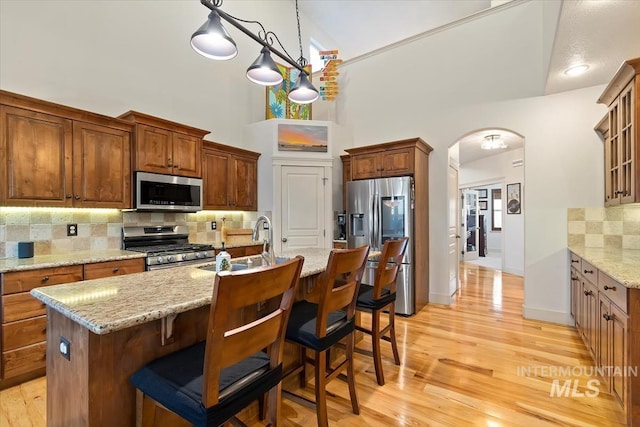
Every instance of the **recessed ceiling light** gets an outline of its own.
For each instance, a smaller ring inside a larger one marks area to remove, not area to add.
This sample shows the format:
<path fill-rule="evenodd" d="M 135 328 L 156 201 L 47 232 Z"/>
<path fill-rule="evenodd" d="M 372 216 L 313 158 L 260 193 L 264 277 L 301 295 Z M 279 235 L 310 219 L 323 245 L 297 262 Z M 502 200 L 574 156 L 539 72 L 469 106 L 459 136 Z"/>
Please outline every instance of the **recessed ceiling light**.
<path fill-rule="evenodd" d="M 564 74 L 571 77 L 577 76 L 582 74 L 588 70 L 589 69 L 589 65 L 583 64 L 579 64 L 581 65 L 576 65 L 569 68 L 564 71 Z"/>

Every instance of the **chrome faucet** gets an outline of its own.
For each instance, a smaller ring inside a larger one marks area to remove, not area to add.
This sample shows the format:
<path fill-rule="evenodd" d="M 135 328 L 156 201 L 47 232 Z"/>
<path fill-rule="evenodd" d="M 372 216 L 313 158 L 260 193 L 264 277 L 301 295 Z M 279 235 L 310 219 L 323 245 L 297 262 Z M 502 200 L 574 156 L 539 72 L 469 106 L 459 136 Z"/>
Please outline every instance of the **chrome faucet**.
<path fill-rule="evenodd" d="M 272 225 L 270 220 L 267 216 L 261 215 L 257 220 L 253 230 L 252 237 L 254 241 L 258 240 L 259 234 L 260 226 L 264 221 L 267 225 L 269 230 L 268 239 L 263 239 L 263 251 L 261 255 L 262 258 L 267 265 L 272 265 L 276 264 L 276 260 L 275 253 L 273 247 L 273 230 Z M 266 246 L 268 244 L 268 251 L 267 253 Z"/>

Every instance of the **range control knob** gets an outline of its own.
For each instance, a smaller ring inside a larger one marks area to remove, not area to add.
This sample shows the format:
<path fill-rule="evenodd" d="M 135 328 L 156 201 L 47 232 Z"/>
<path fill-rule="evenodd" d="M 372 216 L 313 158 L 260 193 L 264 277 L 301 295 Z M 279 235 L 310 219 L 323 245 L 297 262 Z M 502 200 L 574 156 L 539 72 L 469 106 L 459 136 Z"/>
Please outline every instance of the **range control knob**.
<path fill-rule="evenodd" d="M 157 256 L 157 262 L 158 264 L 162 264 L 164 261 L 163 257 L 159 256 L 158 258 Z"/>
<path fill-rule="evenodd" d="M 182 260 L 187 260 L 187 254 L 182 254 L 181 256 Z"/>
<path fill-rule="evenodd" d="M 175 259 L 175 257 L 171 255 L 170 254 L 167 258 L 168 263 L 169 262 L 173 262 Z"/>
<path fill-rule="evenodd" d="M 209 255 L 208 251 L 204 251 L 206 252 L 203 252 L 203 256 L 206 258 L 210 256 Z"/>
<path fill-rule="evenodd" d="M 196 252 L 195 255 L 195 257 L 199 259 L 200 257 L 201 259 L 202 255 L 200 252 Z"/>

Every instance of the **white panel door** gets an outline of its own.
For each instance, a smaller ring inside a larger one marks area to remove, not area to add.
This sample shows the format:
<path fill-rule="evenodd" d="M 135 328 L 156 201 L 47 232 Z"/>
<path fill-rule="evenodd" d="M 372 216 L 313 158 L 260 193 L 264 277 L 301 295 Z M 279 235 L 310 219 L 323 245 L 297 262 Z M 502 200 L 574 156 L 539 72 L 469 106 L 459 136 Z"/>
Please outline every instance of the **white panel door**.
<path fill-rule="evenodd" d="M 448 252 L 449 288 L 452 294 L 459 288 L 459 282 L 458 278 L 459 274 L 459 241 L 460 237 L 458 228 L 459 220 L 458 172 L 451 164 L 448 169 L 448 181 L 447 185 L 448 193 Z"/>
<path fill-rule="evenodd" d="M 307 247 L 324 247 L 324 241 L 325 231 L 324 227 L 325 221 L 324 215 L 326 202 L 324 187 L 326 180 L 324 167 L 310 166 L 283 166 L 281 180 L 282 185 L 281 228 L 282 250 L 286 250 Z"/>

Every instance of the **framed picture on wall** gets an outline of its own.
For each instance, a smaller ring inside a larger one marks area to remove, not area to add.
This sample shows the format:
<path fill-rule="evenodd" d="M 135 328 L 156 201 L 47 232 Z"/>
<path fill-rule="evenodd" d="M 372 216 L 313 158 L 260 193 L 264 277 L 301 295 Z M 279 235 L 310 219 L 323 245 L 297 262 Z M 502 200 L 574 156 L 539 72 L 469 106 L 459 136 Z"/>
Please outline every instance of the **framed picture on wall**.
<path fill-rule="evenodd" d="M 480 201 L 479 202 L 479 209 L 482 210 L 487 210 L 487 202 L 486 200 L 482 200 Z"/>
<path fill-rule="evenodd" d="M 506 208 L 507 214 L 521 214 L 521 183 L 513 183 L 511 184 L 507 184 L 506 188 L 507 196 L 507 206 Z"/>
<path fill-rule="evenodd" d="M 476 191 L 478 192 L 478 198 L 481 199 L 485 199 L 489 196 L 488 195 L 487 189 L 480 189 Z"/>

